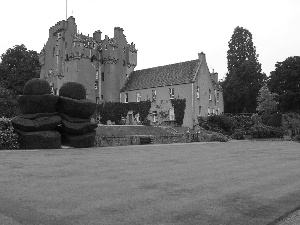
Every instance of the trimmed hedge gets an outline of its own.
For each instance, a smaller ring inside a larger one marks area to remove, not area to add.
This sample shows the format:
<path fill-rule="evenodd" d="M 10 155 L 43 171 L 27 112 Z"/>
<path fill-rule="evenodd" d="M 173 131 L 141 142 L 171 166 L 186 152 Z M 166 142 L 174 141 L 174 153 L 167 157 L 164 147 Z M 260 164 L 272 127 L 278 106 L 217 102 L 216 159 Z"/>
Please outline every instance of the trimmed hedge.
<path fill-rule="evenodd" d="M 59 114 L 62 113 L 67 115 L 71 117 L 77 118 L 86 119 L 90 118 L 94 113 L 96 109 L 96 104 L 94 103 L 90 100 L 82 99 L 84 100 L 78 100 L 65 97 L 59 97 L 58 106 Z"/>
<path fill-rule="evenodd" d="M 254 125 L 254 126 L 250 128 L 250 132 L 253 138 L 283 138 L 286 132 L 283 127 L 277 127 L 267 126 L 263 124 L 257 124 L 259 125 Z"/>
<path fill-rule="evenodd" d="M 91 120 L 90 118 L 86 119 L 77 118 L 71 117 L 63 113 L 58 114 L 63 118 L 61 119 L 64 119 L 69 122 L 74 123 L 83 123 L 90 122 Z"/>
<path fill-rule="evenodd" d="M 62 128 L 63 132 L 67 133 L 68 134 L 84 134 L 92 132 L 92 131 L 98 127 L 96 123 L 87 122 L 79 123 L 72 123 L 65 120 L 62 120 Z"/>
<path fill-rule="evenodd" d="M 48 113 L 53 113 L 57 111 L 57 104 L 59 97 L 60 96 L 50 95 L 19 95 L 17 100 L 18 102 L 21 113 L 26 114 Z"/>
<path fill-rule="evenodd" d="M 19 149 L 20 145 L 18 141 L 18 135 L 15 131 L 13 127 L 10 119 L 3 117 L 1 118 L 0 119 L 0 150 L 9 149 Z"/>
<path fill-rule="evenodd" d="M 59 132 L 53 131 L 48 131 L 28 132 L 24 132 L 16 130 L 18 132 L 19 136 L 20 148 L 23 149 L 57 149 L 61 148 L 61 136 Z"/>
<path fill-rule="evenodd" d="M 278 127 L 282 126 L 282 114 L 280 113 L 275 113 L 277 114 L 273 114 L 269 120 L 267 121 L 267 125 L 269 126 Z"/>
<path fill-rule="evenodd" d="M 27 114 L 22 114 L 18 116 L 25 119 L 33 120 L 43 117 L 49 117 L 58 116 L 58 112 L 55 112 L 51 113 L 43 113 Z"/>
<path fill-rule="evenodd" d="M 73 99 L 79 100 L 86 99 L 86 91 L 85 87 L 81 83 L 75 82 L 66 82 L 60 87 L 59 92 L 59 96 L 60 96 Z"/>
<path fill-rule="evenodd" d="M 25 84 L 25 85 L 23 93 L 25 95 L 40 95 L 51 94 L 51 88 L 49 83 L 44 79 L 39 78 L 35 78 L 30 80 Z"/>
<path fill-rule="evenodd" d="M 94 147 L 95 138 L 96 134 L 96 131 L 95 131 L 82 135 L 66 135 L 66 138 L 69 143 L 70 146 L 76 148 L 85 148 Z"/>
<path fill-rule="evenodd" d="M 59 116 L 54 116 L 50 117 L 40 117 L 34 120 L 22 118 L 20 117 L 16 117 L 12 119 L 12 124 L 14 128 L 25 132 L 45 131 L 47 131 L 54 130 L 61 122 L 61 117 Z"/>

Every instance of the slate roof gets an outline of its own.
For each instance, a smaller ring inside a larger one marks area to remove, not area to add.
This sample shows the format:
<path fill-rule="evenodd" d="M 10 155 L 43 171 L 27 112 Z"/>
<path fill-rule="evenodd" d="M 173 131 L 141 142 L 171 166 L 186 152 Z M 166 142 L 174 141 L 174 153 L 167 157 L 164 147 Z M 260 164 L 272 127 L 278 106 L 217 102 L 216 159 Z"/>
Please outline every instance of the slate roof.
<path fill-rule="evenodd" d="M 176 85 L 180 84 L 193 83 L 197 70 L 199 66 L 199 59 L 196 60 L 188 61 L 179 63 L 162 66 L 146 69 L 134 71 L 131 73 L 127 81 L 124 86 L 121 90 L 121 92 L 135 90 L 145 89 L 165 86 Z"/>

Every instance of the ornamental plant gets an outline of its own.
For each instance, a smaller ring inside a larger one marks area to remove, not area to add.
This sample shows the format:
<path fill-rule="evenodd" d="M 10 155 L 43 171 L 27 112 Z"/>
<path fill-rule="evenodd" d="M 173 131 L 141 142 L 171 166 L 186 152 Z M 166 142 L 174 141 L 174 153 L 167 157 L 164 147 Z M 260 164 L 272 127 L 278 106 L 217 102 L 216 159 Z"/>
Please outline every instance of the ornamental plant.
<path fill-rule="evenodd" d="M 18 136 L 15 132 L 10 119 L 3 117 L 1 118 L 0 119 L 0 150 L 9 149 L 19 149 L 20 146 L 18 140 Z"/>

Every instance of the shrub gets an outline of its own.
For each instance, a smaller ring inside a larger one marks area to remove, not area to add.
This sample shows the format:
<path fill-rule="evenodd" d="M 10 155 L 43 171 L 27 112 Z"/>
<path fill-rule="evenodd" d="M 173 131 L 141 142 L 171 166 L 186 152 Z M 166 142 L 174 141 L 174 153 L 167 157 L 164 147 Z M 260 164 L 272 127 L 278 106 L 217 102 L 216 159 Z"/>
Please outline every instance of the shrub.
<path fill-rule="evenodd" d="M 18 102 L 21 113 L 26 114 L 48 113 L 53 113 L 57 111 L 56 106 L 59 97 L 54 95 L 49 94 L 51 95 L 20 95 L 17 100 Z"/>
<path fill-rule="evenodd" d="M 300 135 L 298 135 L 300 134 L 296 135 L 294 140 L 298 142 L 300 142 Z"/>
<path fill-rule="evenodd" d="M 59 96 L 65 97 L 73 99 L 81 100 L 82 99 L 86 99 L 86 91 L 85 86 L 77 82 L 66 82 L 60 87 L 59 92 Z"/>
<path fill-rule="evenodd" d="M 245 139 L 246 132 L 242 129 L 235 129 L 234 134 L 233 132 L 232 138 L 239 140 L 241 140 Z"/>
<path fill-rule="evenodd" d="M 267 121 L 267 125 L 269 126 L 278 127 L 282 126 L 282 114 L 280 113 L 275 113 L 277 114 L 273 114 L 269 120 Z"/>
<path fill-rule="evenodd" d="M 213 132 L 211 135 L 210 140 L 211 141 L 212 141 L 227 142 L 228 140 L 228 138 L 224 135 L 220 133 Z"/>
<path fill-rule="evenodd" d="M 39 78 L 35 78 L 30 80 L 25 84 L 25 85 L 23 93 L 25 95 L 40 95 L 51 94 L 51 88 L 49 83 L 44 79 Z"/>
<path fill-rule="evenodd" d="M 263 124 L 259 124 L 257 125 L 253 125 L 255 126 L 251 127 L 250 131 L 253 138 L 282 138 L 286 132 L 282 127 L 275 127 L 267 126 Z"/>
<path fill-rule="evenodd" d="M 182 126 L 185 112 L 186 104 L 186 99 L 171 99 L 171 103 L 173 108 L 174 108 L 175 119 L 176 123 L 178 126 Z"/>
<path fill-rule="evenodd" d="M 19 149 L 20 146 L 18 141 L 18 137 L 17 133 L 15 133 L 14 129 L 11 123 L 11 119 L 10 119 L 3 117 L 1 118 L 0 119 L 0 148 L 1 150 L 6 149 Z"/>

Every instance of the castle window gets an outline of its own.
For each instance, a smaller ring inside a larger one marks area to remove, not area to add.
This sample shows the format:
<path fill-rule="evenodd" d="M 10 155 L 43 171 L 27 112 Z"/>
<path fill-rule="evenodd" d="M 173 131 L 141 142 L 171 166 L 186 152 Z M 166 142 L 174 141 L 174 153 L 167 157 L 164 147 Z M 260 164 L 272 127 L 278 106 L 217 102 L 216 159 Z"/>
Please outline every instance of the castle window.
<path fill-rule="evenodd" d="M 138 91 L 137 94 L 136 98 L 137 102 L 140 102 L 141 100 L 141 95 Z"/>
<path fill-rule="evenodd" d="M 211 112 L 210 113 L 210 108 L 208 106 L 208 116 L 209 116 Z"/>
<path fill-rule="evenodd" d="M 55 46 L 53 49 L 53 57 L 55 57 Z"/>
<path fill-rule="evenodd" d="M 174 88 L 169 88 L 170 98 L 170 99 L 174 99 Z"/>
<path fill-rule="evenodd" d="M 128 93 L 125 93 L 124 102 L 127 103 L 128 103 Z"/>
<path fill-rule="evenodd" d="M 95 89 L 98 89 L 98 81 L 95 81 Z"/>
<path fill-rule="evenodd" d="M 101 80 L 104 81 L 104 72 L 102 72 L 101 75 Z"/>
<path fill-rule="evenodd" d="M 123 60 L 123 66 L 127 65 L 125 64 L 125 60 Z"/>
<path fill-rule="evenodd" d="M 174 108 L 170 108 L 172 109 L 169 109 L 169 119 L 170 121 L 174 121 L 175 119 Z"/>
<path fill-rule="evenodd" d="M 66 61 L 69 61 L 69 58 L 67 53 L 66 56 Z"/>
<path fill-rule="evenodd" d="M 219 113 L 218 108 L 216 111 L 216 115 L 220 114 Z"/>
<path fill-rule="evenodd" d="M 219 102 L 219 93 L 217 93 L 217 102 Z"/>
<path fill-rule="evenodd" d="M 152 100 L 155 101 L 156 101 L 156 90 L 152 90 Z"/>
<path fill-rule="evenodd" d="M 153 118 L 153 122 L 157 122 L 157 111 L 153 111 L 152 114 Z"/>
<path fill-rule="evenodd" d="M 212 100 L 211 95 L 211 89 L 209 89 L 209 100 Z"/>
<path fill-rule="evenodd" d="M 127 48 L 123 47 L 123 51 L 125 54 L 126 49 Z"/>
<path fill-rule="evenodd" d="M 200 87 L 198 85 L 197 88 L 196 94 L 198 99 L 200 98 Z"/>
<path fill-rule="evenodd" d="M 102 102 L 104 98 L 102 94 L 101 97 Z"/>
<path fill-rule="evenodd" d="M 96 80 L 98 80 L 99 76 L 99 71 L 97 69 L 96 74 Z"/>
<path fill-rule="evenodd" d="M 199 106 L 199 110 L 198 115 L 201 116 L 201 106 Z"/>
<path fill-rule="evenodd" d="M 105 45 L 105 50 L 107 50 L 107 45 Z"/>

